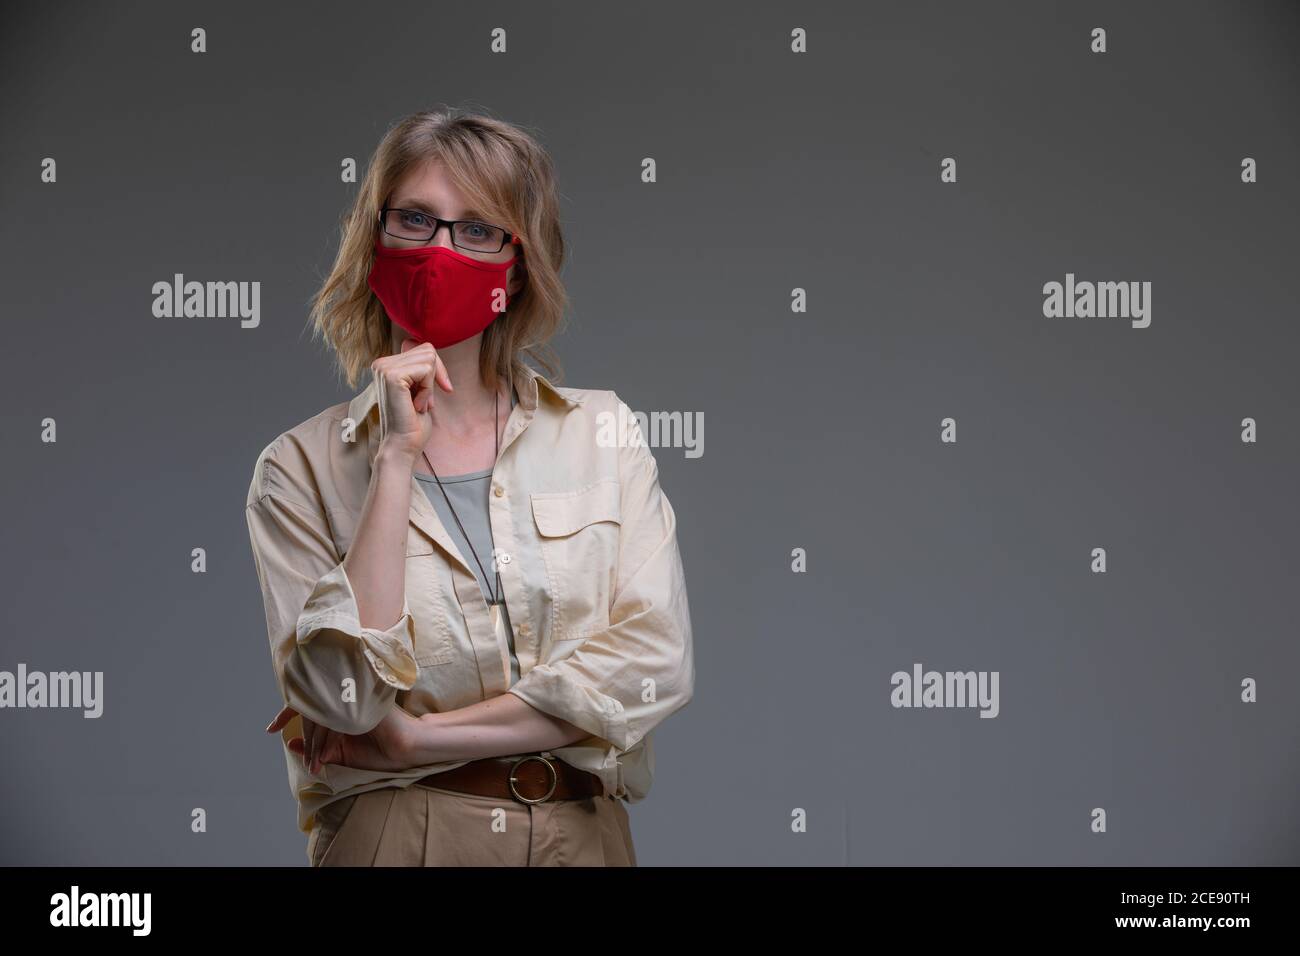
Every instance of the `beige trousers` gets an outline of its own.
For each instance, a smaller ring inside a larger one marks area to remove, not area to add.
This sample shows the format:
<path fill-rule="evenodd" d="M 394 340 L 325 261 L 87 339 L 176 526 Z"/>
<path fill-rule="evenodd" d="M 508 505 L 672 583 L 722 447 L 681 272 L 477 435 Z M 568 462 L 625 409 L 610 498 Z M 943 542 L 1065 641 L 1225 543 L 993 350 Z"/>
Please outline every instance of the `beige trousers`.
<path fill-rule="evenodd" d="M 320 809 L 308 839 L 307 854 L 313 866 L 637 866 L 628 816 L 623 800 L 602 796 L 528 804 L 517 801 L 413 784 L 405 788 L 386 787 L 339 799 Z"/>

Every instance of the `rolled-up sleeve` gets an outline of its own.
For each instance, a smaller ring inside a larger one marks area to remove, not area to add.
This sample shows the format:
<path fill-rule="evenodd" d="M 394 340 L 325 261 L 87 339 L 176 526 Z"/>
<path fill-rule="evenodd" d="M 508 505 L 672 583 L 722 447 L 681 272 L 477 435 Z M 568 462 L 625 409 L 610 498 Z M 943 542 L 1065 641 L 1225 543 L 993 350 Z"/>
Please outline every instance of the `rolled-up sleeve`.
<path fill-rule="evenodd" d="M 262 591 L 274 668 L 284 702 L 309 720 L 345 734 L 363 734 L 374 728 L 390 710 L 399 691 L 411 688 L 419 675 L 414 653 L 414 624 L 405 598 L 399 619 L 385 630 L 361 626 L 354 590 L 332 540 L 324 517 L 318 510 L 273 493 L 253 494 L 246 506 L 246 515 L 257 572 Z"/>
<path fill-rule="evenodd" d="M 558 662 L 534 666 L 507 690 L 539 710 L 568 721 L 605 741 L 620 753 L 631 750 L 660 723 L 690 702 L 694 684 L 693 641 L 683 565 L 677 541 L 675 511 L 660 486 L 657 465 L 629 409 L 616 399 L 628 424 L 620 444 L 620 539 L 616 584 L 611 600 L 609 627 L 592 633 L 568 656 Z"/>

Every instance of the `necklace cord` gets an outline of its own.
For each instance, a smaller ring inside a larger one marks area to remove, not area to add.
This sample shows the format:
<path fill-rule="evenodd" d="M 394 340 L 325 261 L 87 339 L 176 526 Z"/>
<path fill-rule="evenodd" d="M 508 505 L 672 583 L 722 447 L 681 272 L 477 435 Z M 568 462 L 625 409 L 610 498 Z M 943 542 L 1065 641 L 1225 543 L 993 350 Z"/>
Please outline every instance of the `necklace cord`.
<path fill-rule="evenodd" d="M 422 449 L 423 454 L 451 512 L 486 582 L 486 572 L 478 555 L 456 511 L 452 505 L 450 499 L 429 458 L 426 450 Z M 494 397 L 494 433 L 495 455 L 499 457 L 500 449 L 499 420 L 499 390 Z M 496 593 L 495 591 L 489 604 L 504 604 L 504 596 L 498 597 L 498 593 L 502 591 L 499 569 L 494 561 Z M 495 468 L 496 458 L 494 457 L 493 472 Z"/>

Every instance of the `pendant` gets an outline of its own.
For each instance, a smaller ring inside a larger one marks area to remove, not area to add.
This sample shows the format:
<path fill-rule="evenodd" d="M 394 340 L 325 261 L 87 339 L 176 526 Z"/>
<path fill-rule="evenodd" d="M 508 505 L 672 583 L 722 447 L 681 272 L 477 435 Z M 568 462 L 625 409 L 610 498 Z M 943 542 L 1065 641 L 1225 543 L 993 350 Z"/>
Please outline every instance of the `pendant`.
<path fill-rule="evenodd" d="M 502 661 L 503 669 L 508 685 L 510 672 L 509 651 L 509 646 L 503 610 L 505 603 L 493 603 L 488 606 Z"/>

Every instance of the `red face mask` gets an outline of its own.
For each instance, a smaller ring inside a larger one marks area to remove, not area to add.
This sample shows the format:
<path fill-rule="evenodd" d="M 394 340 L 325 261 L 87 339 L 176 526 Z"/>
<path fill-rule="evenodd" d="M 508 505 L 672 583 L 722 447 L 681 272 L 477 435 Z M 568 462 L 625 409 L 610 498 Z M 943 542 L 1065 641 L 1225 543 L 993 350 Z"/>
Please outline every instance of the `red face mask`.
<path fill-rule="evenodd" d="M 413 336 L 417 342 L 430 342 L 437 350 L 457 343 L 484 331 L 508 306 L 511 297 L 506 292 L 508 268 L 519 259 L 517 255 L 504 262 L 483 262 L 444 246 L 396 248 L 384 246 L 377 238 L 374 261 L 367 283 L 379 299 L 391 320 Z"/>

